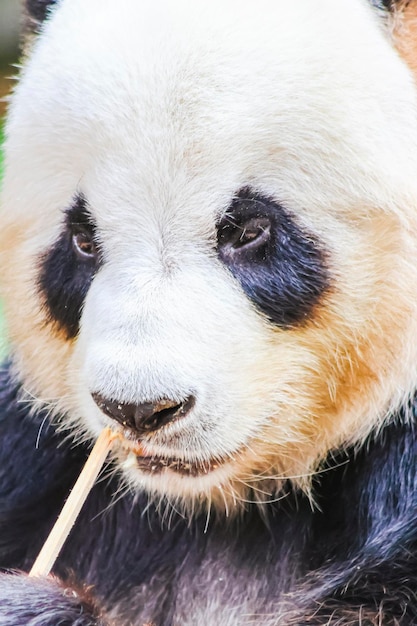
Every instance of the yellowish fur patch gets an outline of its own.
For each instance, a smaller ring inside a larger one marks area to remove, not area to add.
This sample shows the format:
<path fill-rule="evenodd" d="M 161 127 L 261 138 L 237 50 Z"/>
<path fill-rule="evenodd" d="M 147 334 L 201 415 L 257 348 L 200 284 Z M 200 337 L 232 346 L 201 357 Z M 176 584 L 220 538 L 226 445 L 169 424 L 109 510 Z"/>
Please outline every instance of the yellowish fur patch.
<path fill-rule="evenodd" d="M 400 3 L 394 19 L 394 27 L 393 34 L 396 45 L 399 52 L 417 78 L 417 2 L 414 0 L 406 0 L 402 3 Z"/>

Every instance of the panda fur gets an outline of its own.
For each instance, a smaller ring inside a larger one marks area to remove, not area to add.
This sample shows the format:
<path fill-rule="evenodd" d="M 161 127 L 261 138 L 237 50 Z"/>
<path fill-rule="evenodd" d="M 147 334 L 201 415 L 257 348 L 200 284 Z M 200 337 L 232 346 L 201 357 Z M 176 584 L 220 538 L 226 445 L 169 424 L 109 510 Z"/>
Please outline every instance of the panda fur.
<path fill-rule="evenodd" d="M 26 42 L 21 76 L 11 99 L 6 129 L 5 172 L 1 193 L 0 282 L 12 352 L 0 375 L 0 626 L 171 626 L 255 624 L 265 626 L 410 626 L 417 623 L 417 403 L 417 89 L 416 3 L 355 0 L 242 1 L 138 0 L 26 0 Z M 87 456 L 92 442 L 107 424 L 119 431 L 126 445 L 115 449 L 48 578 L 26 576 Z"/>

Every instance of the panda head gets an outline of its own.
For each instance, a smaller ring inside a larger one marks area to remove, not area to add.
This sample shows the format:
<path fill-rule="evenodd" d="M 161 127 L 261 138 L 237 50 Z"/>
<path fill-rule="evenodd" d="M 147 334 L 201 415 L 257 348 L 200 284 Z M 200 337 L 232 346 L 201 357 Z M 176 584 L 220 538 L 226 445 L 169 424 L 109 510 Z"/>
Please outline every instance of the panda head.
<path fill-rule="evenodd" d="M 360 442 L 414 391 L 417 378 L 417 140 L 416 91 L 412 73 L 394 47 L 382 10 L 360 0 L 235 1 L 155 0 L 65 0 L 54 2 L 28 1 L 29 21 L 38 30 L 11 102 L 7 126 L 6 167 L 1 199 L 0 275 L 15 368 L 28 394 L 60 415 L 62 425 L 92 439 L 109 423 L 121 432 L 127 444 L 116 453 L 118 465 L 134 486 L 189 503 L 210 501 L 220 507 L 254 498 L 268 501 L 287 479 L 307 490 L 312 474 L 329 452 Z"/>

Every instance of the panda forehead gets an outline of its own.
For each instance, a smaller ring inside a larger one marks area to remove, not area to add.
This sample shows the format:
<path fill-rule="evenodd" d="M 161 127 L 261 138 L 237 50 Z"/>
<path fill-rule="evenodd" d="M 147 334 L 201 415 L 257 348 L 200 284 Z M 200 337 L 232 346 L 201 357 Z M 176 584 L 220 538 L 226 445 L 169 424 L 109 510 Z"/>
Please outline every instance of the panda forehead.
<path fill-rule="evenodd" d="M 335 104 L 332 83 L 341 100 L 356 81 L 359 87 L 370 69 L 377 70 L 373 63 L 382 51 L 369 55 L 370 44 L 380 48 L 383 38 L 374 25 L 364 33 L 363 41 L 357 24 L 352 38 L 342 17 L 344 1 L 339 0 L 337 10 L 323 0 L 328 19 L 326 24 L 307 3 L 264 2 L 261 11 L 248 2 L 238 4 L 229 0 L 226 4 L 210 3 L 210 7 L 186 0 L 176 3 L 175 9 L 161 0 L 155 3 L 125 1 L 121 3 L 107 1 L 96 8 L 96 0 L 86 3 L 73 0 L 64 3 L 46 30 L 32 64 L 40 68 L 45 89 L 49 88 L 56 98 L 64 95 L 73 116 L 100 122 L 105 132 L 107 122 L 131 120 L 152 129 L 154 119 L 175 123 L 181 123 L 184 130 L 193 127 L 195 133 L 211 127 L 218 132 L 233 132 L 246 119 L 258 133 L 257 116 L 280 114 L 285 123 L 290 122 L 288 111 L 293 111 L 298 124 L 303 126 L 303 118 L 297 109 L 295 98 L 301 99 L 309 114 L 328 113 Z M 345 90 L 337 75 L 347 70 L 350 74 Z M 374 21 L 367 10 L 356 18 L 366 22 Z M 59 106 L 65 110 L 65 99 Z M 314 118 L 305 125 L 312 126 Z"/>
<path fill-rule="evenodd" d="M 397 147 L 405 153 L 412 134 L 409 121 L 414 119 L 414 89 L 410 76 L 385 39 L 369 6 L 362 2 L 320 0 L 321 11 L 305 0 L 294 3 L 264 0 L 259 7 L 250 2 L 216 1 L 208 4 L 181 0 L 174 6 L 163 0 L 155 2 L 72 0 L 61 3 L 36 45 L 15 100 L 10 125 L 16 120 L 15 136 L 20 135 L 27 100 L 32 102 L 30 127 L 37 126 L 36 142 L 44 138 L 50 175 L 54 177 L 65 144 L 65 161 L 71 163 L 73 183 L 81 183 L 93 205 L 101 204 L 92 197 L 106 181 L 117 186 L 120 206 L 137 205 L 142 195 L 152 204 L 167 206 L 175 196 L 175 211 L 180 205 L 197 210 L 202 192 L 213 194 L 221 200 L 212 201 L 209 211 L 224 209 L 224 199 L 248 185 L 274 192 L 280 201 L 293 208 L 352 205 L 360 201 L 375 203 L 382 177 L 411 169 L 414 164 L 399 161 Z M 397 115 L 397 94 L 401 93 L 402 113 L 410 102 L 410 118 Z M 106 199 L 116 207 L 109 191 Z"/>
<path fill-rule="evenodd" d="M 46 85 L 54 81 L 59 94 L 64 89 L 74 113 L 78 113 L 71 97 L 84 99 L 78 104 L 88 115 L 89 96 L 107 96 L 101 103 L 94 100 L 94 115 L 106 117 L 107 103 L 111 105 L 118 89 L 124 88 L 118 102 L 121 115 L 132 108 L 145 106 L 143 95 L 149 96 L 153 108 L 157 100 L 151 94 L 158 95 L 161 106 L 171 104 L 167 99 L 178 91 L 183 102 L 196 106 L 204 98 L 215 98 L 219 109 L 223 100 L 226 109 L 233 103 L 232 117 L 250 101 L 249 94 L 257 106 L 271 97 L 275 105 L 286 100 L 287 95 L 302 95 L 304 101 L 314 103 L 324 83 L 328 90 L 339 72 L 350 70 L 349 82 L 360 79 L 361 67 L 378 58 L 383 38 L 375 26 L 374 17 L 360 2 L 320 0 L 323 8 L 319 11 L 305 0 L 296 3 L 264 1 L 259 8 L 250 2 L 203 3 L 184 0 L 175 3 L 175 9 L 164 0 L 135 2 L 131 0 L 99 2 L 72 0 L 61 3 L 51 23 L 47 24 L 32 65 L 37 65 Z M 346 20 L 356 27 L 350 34 Z M 375 46 L 375 54 L 369 55 L 370 45 Z M 343 12 L 350 5 L 350 11 Z"/>

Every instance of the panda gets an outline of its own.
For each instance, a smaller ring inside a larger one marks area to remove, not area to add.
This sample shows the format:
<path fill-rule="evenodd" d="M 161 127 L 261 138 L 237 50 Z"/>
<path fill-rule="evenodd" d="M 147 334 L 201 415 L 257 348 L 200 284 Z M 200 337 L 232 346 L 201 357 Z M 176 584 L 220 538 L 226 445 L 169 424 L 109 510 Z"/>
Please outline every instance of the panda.
<path fill-rule="evenodd" d="M 417 624 L 417 261 L 417 2 L 372 2 L 368 0 L 174 0 L 26 0 L 22 68 L 9 105 L 1 196 L 0 261 L 1 296 L 8 328 L 9 356 L 0 373 L 0 626 L 411 626 Z M 120 436 L 48 578 L 27 575 L 98 435 L 109 426 Z"/>

